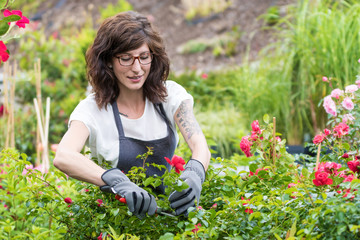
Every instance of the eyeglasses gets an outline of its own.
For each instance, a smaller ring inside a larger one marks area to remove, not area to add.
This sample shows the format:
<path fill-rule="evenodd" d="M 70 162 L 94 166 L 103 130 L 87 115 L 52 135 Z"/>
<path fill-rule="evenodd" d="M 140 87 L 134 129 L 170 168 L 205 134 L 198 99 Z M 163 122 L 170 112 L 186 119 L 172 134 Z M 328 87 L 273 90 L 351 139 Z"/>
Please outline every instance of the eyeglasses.
<path fill-rule="evenodd" d="M 130 54 L 121 54 L 121 55 L 116 57 L 121 65 L 124 66 L 132 66 L 136 59 L 138 59 L 139 63 L 143 65 L 146 65 L 151 63 L 152 61 L 152 54 L 149 52 L 144 52 L 137 56 L 138 57 L 133 56 Z"/>

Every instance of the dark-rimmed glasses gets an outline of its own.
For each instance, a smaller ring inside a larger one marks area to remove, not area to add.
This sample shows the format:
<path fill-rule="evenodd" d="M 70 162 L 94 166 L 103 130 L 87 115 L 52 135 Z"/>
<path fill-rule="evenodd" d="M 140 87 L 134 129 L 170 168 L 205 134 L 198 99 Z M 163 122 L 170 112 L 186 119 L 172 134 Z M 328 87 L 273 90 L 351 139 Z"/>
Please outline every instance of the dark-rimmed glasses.
<path fill-rule="evenodd" d="M 152 59 L 152 54 L 149 52 L 144 52 L 137 56 L 138 57 L 133 56 L 130 54 L 122 54 L 116 57 L 121 65 L 124 66 L 132 66 L 136 59 L 138 59 L 139 63 L 143 65 L 146 65 L 151 63 Z"/>

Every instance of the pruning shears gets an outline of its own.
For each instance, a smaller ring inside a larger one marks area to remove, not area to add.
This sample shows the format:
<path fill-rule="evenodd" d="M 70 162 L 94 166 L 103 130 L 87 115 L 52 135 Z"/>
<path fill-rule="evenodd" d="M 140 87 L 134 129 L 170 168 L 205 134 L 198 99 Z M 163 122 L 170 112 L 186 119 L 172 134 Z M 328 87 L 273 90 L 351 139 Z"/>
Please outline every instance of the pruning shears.
<path fill-rule="evenodd" d="M 161 207 L 157 207 L 157 208 L 155 213 L 164 215 L 165 216 L 174 217 L 172 218 L 177 218 L 176 216 L 170 213 L 164 211 Z M 118 195 L 115 195 L 115 198 L 122 203 L 126 204 L 126 200 L 125 198 Z"/>

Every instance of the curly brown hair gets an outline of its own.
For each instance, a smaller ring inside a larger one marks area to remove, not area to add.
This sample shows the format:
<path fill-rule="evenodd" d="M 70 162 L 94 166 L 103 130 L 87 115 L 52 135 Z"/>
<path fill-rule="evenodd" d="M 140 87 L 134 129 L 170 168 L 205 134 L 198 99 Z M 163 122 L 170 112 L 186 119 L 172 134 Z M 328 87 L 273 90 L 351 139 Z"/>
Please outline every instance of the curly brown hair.
<path fill-rule="evenodd" d="M 112 17 L 108 18 L 101 24 L 93 43 L 86 52 L 87 76 L 95 94 L 95 99 L 99 108 L 106 107 L 110 103 L 115 102 L 120 93 L 118 85 L 118 80 L 109 65 L 113 57 L 117 54 L 137 49 L 145 43 L 147 44 L 153 56 L 150 72 L 143 86 L 144 96 L 154 103 L 159 103 L 164 101 L 167 96 L 166 88 L 164 83 L 168 77 L 170 69 L 170 64 L 163 41 L 159 33 L 153 27 L 146 17 L 134 11 L 130 11 L 120 13 Z"/>

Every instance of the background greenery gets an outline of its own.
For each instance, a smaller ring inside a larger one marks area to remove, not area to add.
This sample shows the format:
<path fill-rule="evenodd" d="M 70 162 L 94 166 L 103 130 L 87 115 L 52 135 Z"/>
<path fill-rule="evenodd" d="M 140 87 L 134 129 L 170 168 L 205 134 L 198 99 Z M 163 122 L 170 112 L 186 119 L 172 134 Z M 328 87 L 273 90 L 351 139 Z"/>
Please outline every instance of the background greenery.
<path fill-rule="evenodd" d="M 358 33 L 360 26 L 360 4 L 356 1 L 311 1 L 305 0 L 288 9 L 286 16 L 280 17 L 273 7 L 263 17 L 267 23 L 266 27 L 271 28 L 278 36 L 279 40 L 261 51 L 257 61 L 250 61 L 246 56 L 238 66 L 208 73 L 205 79 L 198 71 L 188 71 L 179 75 L 171 74 L 170 78 L 181 84 L 194 96 L 196 115 L 212 148 L 217 151 L 216 156 L 228 157 L 234 154 L 239 154 L 238 145 L 239 139 L 247 133 L 244 127 L 267 113 L 277 118 L 277 130 L 291 144 L 303 144 L 306 136 L 314 136 L 325 124 L 326 115 L 320 106 L 322 98 L 329 93 L 329 88 L 321 79 L 326 76 L 334 80 L 340 87 L 354 82 L 359 68 L 358 60 L 360 55 L 359 49 L 360 37 Z M 50 131 L 50 143 L 58 143 L 67 127 L 67 119 L 76 105 L 85 95 L 87 84 L 85 73 L 84 53 L 94 38 L 95 31 L 93 25 L 88 23 L 75 34 L 64 32 L 59 36 L 46 37 L 43 31 L 29 31 L 15 42 L 20 49 L 12 57 L 18 60 L 22 72 L 16 93 L 18 101 L 24 107 L 17 110 L 16 118 L 24 126 L 16 125 L 22 130 L 17 133 L 17 147 L 32 158 L 34 154 L 34 121 L 30 117 L 28 123 L 24 116 L 33 114 L 32 100 L 35 96 L 35 79 L 33 69 L 34 59 L 40 58 L 42 66 L 42 78 L 45 82 L 42 86 L 43 96 L 50 96 L 52 100 Z M 99 9 L 102 19 L 119 12 L 131 9 L 131 5 L 125 1 L 120 0 L 118 4 Z M 38 7 L 41 1 L 25 1 L 20 0 L 12 2 L 14 7 L 23 9 L 24 13 L 29 13 Z M 221 44 L 222 49 L 232 49 L 237 37 Z M 234 37 L 240 34 L 234 25 Z M 1 146 L 5 136 L 0 136 Z M 214 55 L 218 54 L 215 50 Z"/>

